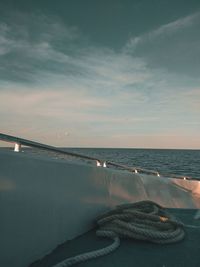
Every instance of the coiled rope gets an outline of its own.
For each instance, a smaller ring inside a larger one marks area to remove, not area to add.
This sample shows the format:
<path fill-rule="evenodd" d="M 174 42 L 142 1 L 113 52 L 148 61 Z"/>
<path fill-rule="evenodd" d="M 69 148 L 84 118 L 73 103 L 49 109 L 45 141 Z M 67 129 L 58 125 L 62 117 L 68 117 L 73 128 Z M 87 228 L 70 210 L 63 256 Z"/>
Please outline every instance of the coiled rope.
<path fill-rule="evenodd" d="M 96 232 L 97 236 L 111 238 L 114 242 L 110 245 L 104 248 L 100 249 L 90 252 L 81 254 L 74 257 L 69 258 L 55 265 L 54 267 L 67 267 L 87 260 L 96 258 L 110 253 L 120 246 L 120 238 L 130 238 L 140 240 L 144 240 L 160 244 L 165 244 L 174 243 L 180 241 L 184 238 L 185 234 L 183 226 L 185 225 L 177 219 L 158 204 L 151 201 L 142 201 L 131 204 L 125 204 L 117 206 L 116 209 L 110 211 L 98 217 L 96 222 L 99 228 Z"/>

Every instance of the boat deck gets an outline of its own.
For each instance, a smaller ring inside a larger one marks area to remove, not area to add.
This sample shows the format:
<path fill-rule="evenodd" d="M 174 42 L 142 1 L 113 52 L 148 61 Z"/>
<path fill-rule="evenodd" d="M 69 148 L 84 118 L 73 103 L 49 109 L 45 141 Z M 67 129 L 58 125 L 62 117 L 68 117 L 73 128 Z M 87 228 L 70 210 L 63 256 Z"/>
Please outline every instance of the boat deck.
<path fill-rule="evenodd" d="M 185 227 L 186 235 L 184 240 L 178 243 L 164 245 L 160 245 L 147 242 L 132 240 L 121 240 L 121 244 L 119 248 L 110 254 L 102 257 L 78 264 L 75 266 L 84 267 L 100 267 L 104 266 L 115 267 L 123 267 L 121 266 L 131 267 L 135 266 L 140 267 L 147 267 L 151 266 L 156 267 L 182 267 L 186 266 L 195 267 L 200 266 L 200 228 L 191 228 Z M 52 253 L 32 264 L 28 267 L 50 267 L 67 258 L 86 252 L 105 247 L 110 244 L 112 241 L 102 238 L 95 237 L 95 229 L 88 232 L 83 235 L 65 243 L 57 247 Z M 195 225 L 200 227 L 200 220 L 195 220 L 194 217 L 197 210 L 187 209 L 167 209 L 177 217 L 182 220 L 183 223 L 188 224 Z"/>

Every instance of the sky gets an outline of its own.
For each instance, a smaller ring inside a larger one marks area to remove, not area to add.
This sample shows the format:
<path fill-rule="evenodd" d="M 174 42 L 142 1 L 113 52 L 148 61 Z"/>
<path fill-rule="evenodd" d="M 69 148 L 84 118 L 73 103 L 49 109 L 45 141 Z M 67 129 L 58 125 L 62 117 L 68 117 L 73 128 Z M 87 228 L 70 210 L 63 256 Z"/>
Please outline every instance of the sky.
<path fill-rule="evenodd" d="M 0 132 L 52 145 L 64 147 L 105 147 L 128 148 L 165 148 L 200 149 L 200 1 L 165 0 L 51 0 L 0 0 Z"/>

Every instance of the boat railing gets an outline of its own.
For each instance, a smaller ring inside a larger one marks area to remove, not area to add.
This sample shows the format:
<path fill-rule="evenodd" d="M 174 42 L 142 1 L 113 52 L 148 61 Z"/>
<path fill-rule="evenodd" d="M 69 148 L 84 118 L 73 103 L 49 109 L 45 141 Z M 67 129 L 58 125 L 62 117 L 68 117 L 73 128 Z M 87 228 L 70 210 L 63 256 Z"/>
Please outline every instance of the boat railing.
<path fill-rule="evenodd" d="M 55 152 L 66 155 L 70 156 L 77 157 L 89 160 L 99 161 L 97 158 L 84 155 L 72 152 L 66 151 L 62 149 L 52 146 L 36 142 L 21 138 L 13 136 L 0 133 L 0 140 L 3 141 L 11 143 L 14 143 L 14 151 L 16 152 L 20 152 L 21 150 L 21 146 L 33 147 L 34 148 Z"/>
<path fill-rule="evenodd" d="M 115 163 L 116 162 L 107 161 L 106 163 L 109 165 L 120 168 L 122 169 L 132 171 L 130 172 L 141 173 L 151 174 L 153 175 L 160 176 L 159 172 L 157 171 L 146 169 L 145 169 L 138 167 L 130 167 L 126 165 Z"/>
<path fill-rule="evenodd" d="M 180 176 L 168 174 L 162 175 L 164 174 L 161 174 L 157 171 L 147 169 L 138 167 L 132 167 L 114 162 L 107 160 L 105 160 L 98 158 L 69 151 L 63 149 L 48 145 L 32 141 L 14 136 L 9 135 L 1 133 L 0 134 L 0 140 L 14 144 L 14 152 L 18 152 L 22 151 L 22 146 L 24 146 L 38 149 L 45 150 L 49 152 L 54 152 L 72 157 L 91 161 L 95 163 L 97 167 L 109 167 L 107 168 L 113 167 L 118 169 L 125 170 L 131 172 L 144 174 L 153 175 L 160 177 L 160 176 L 170 178 L 182 179 L 187 180 L 199 180 L 199 179 L 186 176 Z"/>

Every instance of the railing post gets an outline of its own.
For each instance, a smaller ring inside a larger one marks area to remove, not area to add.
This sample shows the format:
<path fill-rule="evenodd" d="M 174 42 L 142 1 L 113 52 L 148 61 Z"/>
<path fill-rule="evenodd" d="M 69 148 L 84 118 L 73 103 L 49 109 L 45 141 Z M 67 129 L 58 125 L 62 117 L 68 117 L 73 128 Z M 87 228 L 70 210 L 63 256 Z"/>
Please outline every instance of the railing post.
<path fill-rule="evenodd" d="M 97 167 L 101 167 L 101 162 L 98 160 L 96 161 Z"/>
<path fill-rule="evenodd" d="M 106 161 L 102 161 L 102 162 L 98 160 L 96 161 L 97 167 L 107 167 Z"/>
<path fill-rule="evenodd" d="M 21 150 L 21 144 L 19 143 L 15 143 L 14 150 L 16 152 L 20 152 Z"/>

